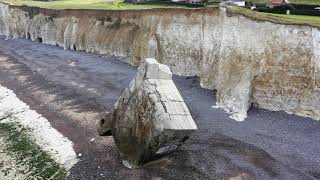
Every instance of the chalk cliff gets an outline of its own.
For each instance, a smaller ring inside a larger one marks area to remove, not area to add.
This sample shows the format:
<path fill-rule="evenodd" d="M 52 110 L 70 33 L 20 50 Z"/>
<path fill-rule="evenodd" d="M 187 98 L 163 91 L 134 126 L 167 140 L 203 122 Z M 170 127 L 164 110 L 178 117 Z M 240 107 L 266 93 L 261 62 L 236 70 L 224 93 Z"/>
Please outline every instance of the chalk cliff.
<path fill-rule="evenodd" d="M 236 14 L 230 14 L 222 8 L 192 9 L 172 9 L 113 11 L 83 10 L 51 10 L 32 7 L 18 7 L 0 4 L 0 33 L 8 38 L 26 38 L 48 44 L 61 46 L 67 49 L 72 49 L 103 54 L 120 56 L 122 60 L 133 65 L 137 65 L 147 57 L 154 57 L 161 63 L 168 65 L 174 74 L 189 76 L 199 76 L 202 88 L 217 89 L 217 98 L 219 106 L 233 113 L 237 119 L 244 119 L 251 104 L 270 110 L 280 110 L 320 120 L 320 30 L 314 27 L 276 24 L 262 21 L 259 22 Z"/>

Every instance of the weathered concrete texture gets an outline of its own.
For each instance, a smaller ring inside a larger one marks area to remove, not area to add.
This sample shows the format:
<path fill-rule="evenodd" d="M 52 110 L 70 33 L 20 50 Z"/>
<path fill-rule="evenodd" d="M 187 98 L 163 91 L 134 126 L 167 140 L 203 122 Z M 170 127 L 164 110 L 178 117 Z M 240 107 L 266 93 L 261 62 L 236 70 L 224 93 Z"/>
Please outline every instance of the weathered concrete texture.
<path fill-rule="evenodd" d="M 126 88 L 115 105 L 114 110 L 106 115 L 100 122 L 98 130 L 100 135 L 113 135 L 124 165 L 130 168 L 134 168 L 138 167 L 149 160 L 158 156 L 171 152 L 180 146 L 188 138 L 190 133 L 197 129 L 197 127 L 187 107 L 172 80 L 172 74 L 168 66 L 159 63 L 154 59 L 147 59 L 139 66 L 137 76 L 131 82 L 129 88 Z"/>
<path fill-rule="evenodd" d="M 320 120 L 320 29 L 312 27 L 274 24 L 267 22 L 258 22 L 239 15 L 230 15 L 223 9 L 216 8 L 200 9 L 168 9 L 129 11 L 66 10 L 61 11 L 27 7 L 17 7 L 1 4 L 0 27 L 0 33 L 8 38 L 27 38 L 49 44 L 61 46 L 67 49 L 73 49 L 102 54 L 110 54 L 125 57 L 121 60 L 137 66 L 145 57 L 156 57 L 160 62 L 169 66 L 174 74 L 200 77 L 202 88 L 217 89 L 218 105 L 229 111 L 237 114 L 237 118 L 244 119 L 251 104 L 271 110 L 282 110 Z"/>

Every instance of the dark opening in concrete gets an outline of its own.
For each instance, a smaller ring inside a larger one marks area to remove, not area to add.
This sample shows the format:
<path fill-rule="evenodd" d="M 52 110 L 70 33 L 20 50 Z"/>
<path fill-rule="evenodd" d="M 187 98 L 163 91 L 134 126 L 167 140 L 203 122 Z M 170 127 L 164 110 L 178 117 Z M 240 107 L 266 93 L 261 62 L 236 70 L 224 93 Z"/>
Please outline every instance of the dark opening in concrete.
<path fill-rule="evenodd" d="M 38 43 L 42 43 L 42 41 L 43 41 L 41 37 L 38 37 L 37 40 Z"/>
<path fill-rule="evenodd" d="M 26 34 L 26 39 L 31 39 L 31 36 L 29 32 Z"/>

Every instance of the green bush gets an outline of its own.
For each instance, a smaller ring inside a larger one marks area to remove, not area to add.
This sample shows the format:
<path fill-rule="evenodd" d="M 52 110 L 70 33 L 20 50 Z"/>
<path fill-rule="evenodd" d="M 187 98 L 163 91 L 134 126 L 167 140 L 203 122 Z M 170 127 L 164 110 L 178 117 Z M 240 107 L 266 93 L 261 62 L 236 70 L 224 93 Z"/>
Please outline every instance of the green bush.
<path fill-rule="evenodd" d="M 320 5 L 313 5 L 303 4 L 299 4 L 291 3 L 292 6 L 296 9 L 312 10 L 313 10 L 317 7 L 320 7 Z"/>
<path fill-rule="evenodd" d="M 289 12 L 292 14 L 299 15 L 303 15 L 316 16 L 320 16 L 320 11 L 316 10 L 299 9 L 298 9 L 295 9 Z"/>
<path fill-rule="evenodd" d="M 271 13 L 282 14 L 286 14 L 287 10 L 290 10 L 290 12 L 295 9 L 293 6 L 289 5 L 283 5 L 281 6 L 277 6 L 272 8 L 262 7 L 256 8 L 255 11 L 264 12 Z"/>
<path fill-rule="evenodd" d="M 320 11 L 312 9 L 299 9 L 303 7 L 304 6 L 299 6 L 299 8 L 296 8 L 296 6 L 291 4 L 286 5 L 278 6 L 271 8 L 263 7 L 259 7 L 255 9 L 255 11 L 262 12 L 272 13 L 281 14 L 286 14 L 287 10 L 290 10 L 290 14 L 299 15 L 305 15 L 316 16 L 320 16 Z"/>

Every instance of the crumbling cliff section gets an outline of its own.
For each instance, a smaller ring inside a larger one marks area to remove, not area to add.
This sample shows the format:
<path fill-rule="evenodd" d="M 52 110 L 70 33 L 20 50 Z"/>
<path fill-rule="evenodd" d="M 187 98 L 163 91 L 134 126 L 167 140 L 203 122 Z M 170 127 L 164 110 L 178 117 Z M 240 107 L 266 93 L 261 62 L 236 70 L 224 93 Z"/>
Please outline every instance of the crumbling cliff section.
<path fill-rule="evenodd" d="M 314 27 L 276 24 L 265 22 L 258 22 L 239 15 L 230 15 L 223 9 L 218 8 L 198 9 L 168 9 L 116 11 L 80 10 L 52 10 L 30 7 L 17 7 L 0 4 L 0 33 L 8 38 L 26 38 L 48 44 L 61 46 L 67 49 L 72 49 L 125 57 L 120 59 L 130 64 L 137 65 L 146 57 L 155 57 L 161 63 L 169 65 L 174 74 L 200 77 L 202 87 L 217 90 L 218 105 L 223 108 L 235 114 L 237 119 L 244 119 L 251 104 L 271 110 L 281 110 L 320 120 L 320 30 Z"/>

